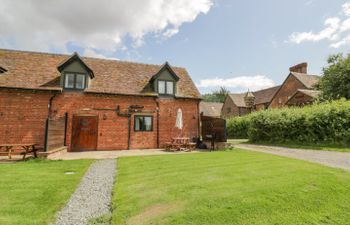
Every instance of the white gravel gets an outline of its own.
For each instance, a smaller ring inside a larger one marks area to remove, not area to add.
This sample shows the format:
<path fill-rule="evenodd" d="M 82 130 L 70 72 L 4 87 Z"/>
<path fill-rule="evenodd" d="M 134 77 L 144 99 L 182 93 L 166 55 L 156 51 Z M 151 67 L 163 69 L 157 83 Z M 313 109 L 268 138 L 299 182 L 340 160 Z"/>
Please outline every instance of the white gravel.
<path fill-rule="evenodd" d="M 234 147 L 250 150 L 262 152 L 267 153 L 299 159 L 307 161 L 314 162 L 325 165 L 331 167 L 340 168 L 345 170 L 350 171 L 350 153 L 342 152 L 329 151 L 315 150 L 293 149 L 294 148 L 279 147 L 259 145 L 245 144 L 239 144 Z"/>
<path fill-rule="evenodd" d="M 99 160 L 92 164 L 84 176 L 78 187 L 64 208 L 57 215 L 57 219 L 54 225 L 86 225 L 90 219 L 95 218 L 110 213 L 112 193 L 116 171 L 116 161 L 112 159 L 107 159 L 105 160 Z"/>

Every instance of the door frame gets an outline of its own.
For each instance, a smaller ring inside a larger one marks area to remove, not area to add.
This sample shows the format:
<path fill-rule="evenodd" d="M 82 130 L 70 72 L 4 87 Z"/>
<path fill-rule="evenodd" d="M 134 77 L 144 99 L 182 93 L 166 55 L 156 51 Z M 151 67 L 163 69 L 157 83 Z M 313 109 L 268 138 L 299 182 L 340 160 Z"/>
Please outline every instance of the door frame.
<path fill-rule="evenodd" d="M 71 147 L 70 151 L 74 152 L 89 151 L 96 151 L 97 149 L 98 141 L 98 137 L 99 119 L 99 115 L 97 114 L 73 114 L 72 119 L 72 123 L 71 130 L 72 128 L 71 135 Z M 76 149 L 74 145 L 73 146 L 74 140 L 73 142 L 74 132 L 74 119 L 78 117 L 95 117 L 97 121 L 96 124 L 96 143 L 93 149 L 86 150 L 82 149 Z"/>

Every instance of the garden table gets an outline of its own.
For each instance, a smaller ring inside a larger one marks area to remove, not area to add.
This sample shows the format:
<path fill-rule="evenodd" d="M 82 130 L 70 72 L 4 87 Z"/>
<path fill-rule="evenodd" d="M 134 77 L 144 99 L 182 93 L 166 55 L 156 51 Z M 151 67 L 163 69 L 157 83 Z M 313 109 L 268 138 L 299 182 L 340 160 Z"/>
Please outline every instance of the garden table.
<path fill-rule="evenodd" d="M 23 156 L 23 161 L 28 153 L 33 153 L 35 158 L 37 158 L 37 153 L 38 149 L 35 148 L 36 143 L 26 143 L 24 144 L 0 144 L 0 153 L 7 153 L 10 160 L 12 157 L 13 152 L 14 154 L 14 148 L 21 148 L 20 154 L 24 155 Z M 4 149 L 5 151 L 1 150 Z"/>

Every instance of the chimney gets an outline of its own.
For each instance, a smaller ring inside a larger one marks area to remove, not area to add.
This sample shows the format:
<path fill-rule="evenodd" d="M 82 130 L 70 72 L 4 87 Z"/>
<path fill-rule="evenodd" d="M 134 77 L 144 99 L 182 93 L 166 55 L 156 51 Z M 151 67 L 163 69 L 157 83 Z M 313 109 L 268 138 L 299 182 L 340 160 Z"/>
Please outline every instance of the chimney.
<path fill-rule="evenodd" d="M 245 103 L 248 108 L 252 108 L 254 106 L 255 98 L 255 97 L 252 92 L 248 90 L 249 91 L 245 94 L 244 99 Z"/>
<path fill-rule="evenodd" d="M 301 63 L 296 65 L 289 68 L 290 72 L 295 72 L 307 74 L 307 69 L 308 65 L 305 61 L 304 63 Z"/>

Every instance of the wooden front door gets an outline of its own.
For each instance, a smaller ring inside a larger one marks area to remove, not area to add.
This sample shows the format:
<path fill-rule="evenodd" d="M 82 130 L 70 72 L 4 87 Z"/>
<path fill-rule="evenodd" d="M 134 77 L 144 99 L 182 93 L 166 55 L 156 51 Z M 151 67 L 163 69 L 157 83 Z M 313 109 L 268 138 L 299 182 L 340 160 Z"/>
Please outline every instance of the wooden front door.
<path fill-rule="evenodd" d="M 96 150 L 97 146 L 98 126 L 98 116 L 92 115 L 75 115 L 73 116 L 72 127 L 72 151 Z"/>

